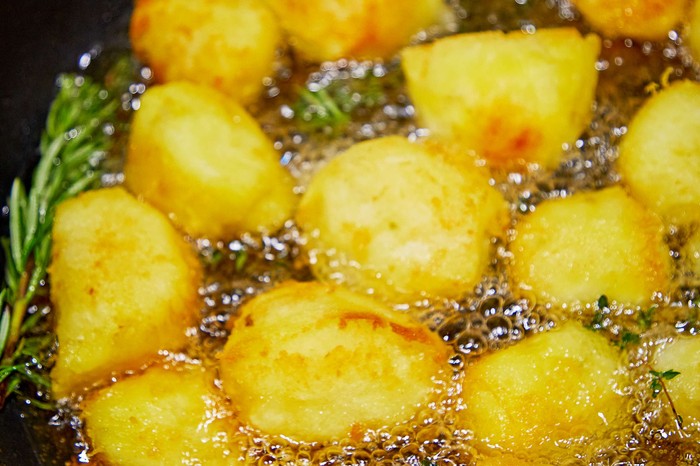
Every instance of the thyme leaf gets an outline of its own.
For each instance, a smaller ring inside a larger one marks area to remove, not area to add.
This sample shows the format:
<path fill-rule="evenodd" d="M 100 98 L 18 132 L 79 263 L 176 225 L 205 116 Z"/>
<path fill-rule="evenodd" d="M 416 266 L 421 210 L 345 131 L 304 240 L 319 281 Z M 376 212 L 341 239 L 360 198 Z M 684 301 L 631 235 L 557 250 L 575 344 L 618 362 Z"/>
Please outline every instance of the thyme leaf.
<path fill-rule="evenodd" d="M 236 255 L 235 262 L 235 268 L 237 272 L 241 272 L 245 267 L 248 259 L 248 253 L 245 249 L 241 249 Z"/>
<path fill-rule="evenodd" d="M 20 391 L 25 382 L 37 387 L 50 388 L 50 381 L 43 372 L 42 356 L 53 343 L 52 336 L 33 336 L 32 332 L 43 318 L 44 312 L 30 312 L 32 302 L 43 283 L 50 258 L 51 244 L 51 231 L 55 209 L 60 202 L 97 185 L 101 176 L 100 163 L 112 144 L 112 139 L 105 129 L 105 123 L 115 120 L 120 101 L 88 77 L 66 74 L 58 77 L 59 91 L 51 105 L 40 143 L 40 158 L 28 189 L 19 178 L 14 180 L 8 203 L 10 209 L 9 222 L 10 236 L 2 241 L 6 259 L 4 282 L 0 294 L 0 408 L 9 396 Z M 40 407 L 49 406 L 37 400 L 33 403 Z"/>
<path fill-rule="evenodd" d="M 651 326 L 653 322 L 653 317 L 655 312 L 658 307 L 657 305 L 653 305 L 646 310 L 640 311 L 638 318 L 638 323 L 642 330 L 648 330 Z"/>
<path fill-rule="evenodd" d="M 621 349 L 625 349 L 630 345 L 635 345 L 639 343 L 641 339 L 639 334 L 630 331 L 625 329 L 622 333 L 619 341 L 618 345 Z"/>
<path fill-rule="evenodd" d="M 601 295 L 597 301 L 597 308 L 592 318 L 590 323 L 586 327 L 591 330 L 596 331 L 601 330 L 605 328 L 605 320 L 606 314 L 610 312 L 608 299 L 606 295 Z"/>

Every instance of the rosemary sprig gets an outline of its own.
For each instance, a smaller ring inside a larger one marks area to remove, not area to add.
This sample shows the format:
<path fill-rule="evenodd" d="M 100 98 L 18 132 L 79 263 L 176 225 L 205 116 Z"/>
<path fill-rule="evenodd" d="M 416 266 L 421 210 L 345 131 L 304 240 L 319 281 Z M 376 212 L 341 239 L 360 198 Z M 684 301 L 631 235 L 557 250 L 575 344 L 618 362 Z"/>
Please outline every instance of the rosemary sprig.
<path fill-rule="evenodd" d="M 333 134 L 343 129 L 351 122 L 351 113 L 360 108 L 373 108 L 383 103 L 385 96 L 381 79 L 371 73 L 362 78 L 353 78 L 334 81 L 325 87 L 312 90 L 307 87 L 300 89 L 298 101 L 293 105 L 294 117 L 303 129 L 311 131 L 317 131 L 322 130 Z"/>
<path fill-rule="evenodd" d="M 67 74 L 58 78 L 59 91 L 50 108 L 40 144 L 40 157 L 28 191 L 19 178 L 15 179 L 10 194 L 9 238 L 2 238 L 6 261 L 4 285 L 0 294 L 0 408 L 9 395 L 17 392 L 23 382 L 28 382 L 39 388 L 48 388 L 51 382 L 43 374 L 42 356 L 53 341 L 53 337 L 45 335 L 36 336 L 31 334 L 45 313 L 31 303 L 41 290 L 50 258 L 51 246 L 51 230 L 56 206 L 62 201 L 98 184 L 101 173 L 99 166 L 104 154 L 110 149 L 112 142 L 110 135 L 105 130 L 105 122 L 114 121 L 119 104 L 107 91 L 87 77 Z M 35 405 L 46 407 L 37 400 Z"/>

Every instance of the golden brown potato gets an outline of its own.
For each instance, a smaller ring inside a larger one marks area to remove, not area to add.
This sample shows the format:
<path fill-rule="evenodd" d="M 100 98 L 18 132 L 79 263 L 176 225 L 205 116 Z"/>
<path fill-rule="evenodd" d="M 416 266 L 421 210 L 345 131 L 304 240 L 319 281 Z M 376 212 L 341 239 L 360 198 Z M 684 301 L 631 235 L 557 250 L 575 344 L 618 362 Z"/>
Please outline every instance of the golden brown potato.
<path fill-rule="evenodd" d="M 588 124 L 597 80 L 595 64 L 600 48 L 600 39 L 594 35 L 581 36 L 576 29 L 542 29 L 531 35 L 518 31 L 507 34 L 500 32 L 469 33 L 443 38 L 429 44 L 405 48 L 402 53 L 402 64 L 411 98 L 415 106 L 418 120 L 436 136 L 457 142 L 488 160 L 492 167 L 511 169 L 520 168 L 526 164 L 535 164 L 548 168 L 554 167 L 561 161 L 563 144 L 573 142 Z"/>
<path fill-rule="evenodd" d="M 249 0 L 137 0 L 131 20 L 130 35 L 132 47 L 136 55 L 153 69 L 155 79 L 159 82 L 167 82 L 185 80 L 214 87 L 240 102 L 245 104 L 255 99 L 262 91 L 264 77 L 272 75 L 276 48 L 280 41 L 277 23 L 272 13 L 260 2 Z"/>
<path fill-rule="evenodd" d="M 572 0 L 572 2 L 582 14 L 588 23 L 608 38 L 627 37 L 643 40 L 661 40 L 666 38 L 668 32 L 681 23 L 685 16 L 690 0 Z"/>
<path fill-rule="evenodd" d="M 462 415 L 465 425 L 474 432 L 477 448 L 484 454 L 519 453 L 535 452 L 543 457 L 555 457 L 557 443 L 571 441 L 578 443 L 586 441 L 612 427 L 619 427 L 626 410 L 626 398 L 620 394 L 625 381 L 619 373 L 621 360 L 617 352 L 604 337 L 572 321 L 554 330 L 538 334 L 504 350 L 487 354 L 465 370 L 464 389 L 465 410 Z M 522 464 L 514 462 L 505 464 Z"/>
<path fill-rule="evenodd" d="M 688 29 L 687 42 L 696 61 L 700 62 L 700 1 L 694 1 L 688 24 Z"/>
<path fill-rule="evenodd" d="M 700 221 L 700 82 L 683 81 L 672 85 L 650 98 L 634 117 L 629 125 L 628 131 L 621 143 L 618 167 L 623 181 L 638 200 L 663 217 L 666 222 L 678 225 L 687 225 Z"/>
<path fill-rule="evenodd" d="M 239 105 L 219 93 L 204 87 L 186 83 L 172 83 L 151 88 L 143 95 L 141 106 L 133 118 L 124 171 L 126 186 L 135 194 L 142 197 L 168 215 L 190 235 L 208 237 L 212 239 L 229 239 L 244 232 L 274 230 L 280 227 L 290 216 L 296 200 L 293 190 L 294 181 L 291 176 L 279 163 L 277 153 L 254 119 Z"/>
<path fill-rule="evenodd" d="M 670 380 L 663 380 L 677 410 L 687 425 L 700 421 L 700 360 L 698 356 L 700 352 L 700 337 L 679 337 L 660 349 L 655 356 L 654 369 L 660 372 L 671 370 L 681 373 Z"/>
<path fill-rule="evenodd" d="M 295 0 L 265 0 L 276 14 L 283 29 L 289 36 L 290 43 L 307 59 L 314 61 L 335 60 L 341 58 L 373 59 L 378 58 L 388 58 L 403 46 L 408 44 L 411 37 L 420 31 L 438 22 L 448 13 L 443 0 L 412 0 L 401 2 L 393 0 Z"/>
<path fill-rule="evenodd" d="M 141 466 L 190 464 L 211 465 L 230 465 L 245 464 L 240 458 L 242 448 L 233 441 L 232 434 L 235 428 L 231 412 L 213 384 L 213 378 L 199 366 L 174 368 L 151 367 L 142 374 L 120 380 L 111 386 L 90 394 L 82 405 L 82 415 L 86 425 L 86 429 L 98 458 L 114 466 L 125 465 Z"/>
<path fill-rule="evenodd" d="M 342 274 L 341 280 L 352 287 L 374 292 L 393 301 L 418 299 L 425 295 L 437 297 L 458 297 L 466 293 L 479 282 L 490 260 L 490 238 L 494 235 L 502 235 L 509 218 L 505 202 L 499 192 L 490 185 L 483 168 L 477 168 L 471 159 L 433 143 L 412 143 L 402 137 L 394 136 L 359 143 L 337 157 L 315 175 L 300 203 L 296 218 L 307 239 L 307 248 L 315 259 L 312 264 L 315 275 L 326 280 Z"/>
<path fill-rule="evenodd" d="M 103 381 L 113 373 L 136 368 L 157 357 L 160 350 L 178 350 L 186 344 L 186 327 L 194 322 L 198 307 L 197 291 L 201 272 L 195 255 L 163 215 L 155 209 L 136 200 L 120 187 L 87 192 L 58 206 L 53 227 L 52 263 L 49 270 L 51 281 L 51 298 L 56 310 L 56 333 L 60 347 L 52 374 L 54 396 L 61 397 Z"/>
<path fill-rule="evenodd" d="M 418 407 L 428 402 L 435 387 L 434 377 L 439 377 L 447 365 L 449 351 L 438 336 L 405 314 L 390 309 L 366 296 L 316 282 L 302 283 L 287 282 L 244 305 L 220 357 L 220 373 L 224 389 L 237 404 L 242 418 L 265 432 L 308 442 L 336 439 L 404 421 L 414 415 Z"/>
<path fill-rule="evenodd" d="M 618 186 L 595 192 L 581 192 L 569 197 L 546 201 L 537 206 L 535 212 L 524 217 L 516 226 L 516 236 L 511 245 L 513 256 L 511 270 L 513 280 L 521 290 L 527 290 L 544 301 L 562 304 L 588 303 L 594 301 L 604 294 L 618 301 L 635 305 L 649 302 L 655 291 L 666 291 L 669 285 L 671 270 L 669 251 L 663 240 L 663 226 L 658 218 L 641 207 Z"/>

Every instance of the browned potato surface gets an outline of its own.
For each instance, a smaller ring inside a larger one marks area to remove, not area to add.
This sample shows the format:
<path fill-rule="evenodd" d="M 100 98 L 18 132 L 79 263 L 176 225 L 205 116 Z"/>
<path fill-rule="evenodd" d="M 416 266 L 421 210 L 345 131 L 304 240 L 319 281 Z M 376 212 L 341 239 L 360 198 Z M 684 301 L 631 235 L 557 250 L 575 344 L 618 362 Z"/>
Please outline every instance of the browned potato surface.
<path fill-rule="evenodd" d="M 245 232 L 275 231 L 291 216 L 296 200 L 293 190 L 294 182 L 291 176 L 279 163 L 279 156 L 255 120 L 239 105 L 218 92 L 202 86 L 180 82 L 150 88 L 142 97 L 141 108 L 136 112 L 132 124 L 124 170 L 126 186 L 135 194 L 142 197 L 168 215 L 190 235 L 208 237 L 212 239 L 230 239 Z"/>
<path fill-rule="evenodd" d="M 688 23 L 688 34 L 687 36 L 688 44 L 696 61 L 700 61 L 700 1 L 694 1 L 693 4 Z"/>
<path fill-rule="evenodd" d="M 263 89 L 263 77 L 272 75 L 276 49 L 280 40 L 278 27 L 273 15 L 261 2 L 250 0 L 137 0 L 131 20 L 130 37 L 134 52 L 139 58 L 153 69 L 155 79 L 159 82 L 167 82 L 185 80 L 214 87 L 245 105 L 257 98 Z"/>
<path fill-rule="evenodd" d="M 690 0 L 572 0 L 572 2 L 583 15 L 586 21 L 605 36 L 610 38 L 627 37 L 643 40 L 663 40 L 669 31 L 680 24 L 685 18 Z"/>
<path fill-rule="evenodd" d="M 112 373 L 136 369 L 158 356 L 160 350 L 180 350 L 187 342 L 186 327 L 194 323 L 198 307 L 197 291 L 201 272 L 196 256 L 163 215 L 155 209 L 135 199 L 120 187 L 87 192 L 58 206 L 53 227 L 52 263 L 49 270 L 51 281 L 51 297 L 56 313 L 55 331 L 59 342 L 58 355 L 51 375 L 54 396 L 62 397 L 108 379 Z"/>
<path fill-rule="evenodd" d="M 431 142 L 412 143 L 402 137 L 394 136 L 358 143 L 332 161 L 316 174 L 300 204 L 296 218 L 307 239 L 306 247 L 314 259 L 312 265 L 315 274 L 322 279 L 332 279 L 340 274 L 340 279 L 351 287 L 374 292 L 395 302 L 418 299 L 423 296 L 442 297 L 457 297 L 465 294 L 481 279 L 490 260 L 490 240 L 493 235 L 502 235 L 509 218 L 505 201 L 497 190 L 490 186 L 487 174 L 468 157 Z"/>
<path fill-rule="evenodd" d="M 387 58 L 409 43 L 411 36 L 439 21 L 448 12 L 442 0 L 409 0 L 405 1 L 383 0 L 266 0 L 267 4 L 274 10 L 283 28 L 289 36 L 289 41 L 305 58 L 315 61 L 335 60 L 341 58 L 363 58 L 368 59 Z"/>
<path fill-rule="evenodd" d="M 569 322 L 556 329 L 535 335 L 506 349 L 487 354 L 465 369 L 464 398 L 466 408 L 462 414 L 465 425 L 474 432 L 477 449 L 486 456 L 499 456 L 504 453 L 525 456 L 535 453 L 535 458 L 548 458 L 555 465 L 557 456 L 572 458 L 574 454 L 557 448 L 571 441 L 573 448 L 615 427 L 620 427 L 627 412 L 627 399 L 620 394 L 626 382 L 619 372 L 621 359 L 616 349 L 601 335 L 586 329 L 576 322 Z M 541 464 L 536 462 L 525 463 L 511 457 L 511 462 L 493 464 Z"/>
<path fill-rule="evenodd" d="M 402 66 L 406 76 L 409 94 L 415 106 L 418 120 L 437 137 L 454 141 L 487 160 L 493 168 L 521 169 L 526 165 L 533 164 L 552 169 L 562 160 L 562 144 L 572 144 L 589 122 L 597 77 L 595 65 L 600 49 L 600 39 L 594 35 L 581 36 L 574 28 L 556 29 L 541 29 L 532 35 L 517 31 L 506 34 L 496 31 L 463 34 L 442 38 L 430 44 L 405 48 L 402 53 Z"/>
<path fill-rule="evenodd" d="M 245 463 L 241 458 L 242 448 L 234 441 L 233 436 L 236 427 L 230 409 L 214 386 L 213 375 L 208 374 L 202 367 L 186 366 L 173 368 L 151 367 L 141 374 L 119 380 L 111 386 L 93 393 L 81 404 L 88 435 L 92 441 L 96 456 L 114 466 L 127 465 L 139 466 L 172 465 L 193 465 L 232 466 Z"/>
<path fill-rule="evenodd" d="M 700 82 L 682 81 L 673 84 L 650 98 L 633 118 L 621 143 L 618 167 L 623 181 L 638 200 L 660 215 L 667 223 L 686 227 L 700 222 Z"/>
<path fill-rule="evenodd" d="M 545 201 L 538 205 L 534 212 L 522 218 L 516 226 L 516 236 L 511 245 L 512 255 L 511 278 L 521 290 L 533 294 L 542 301 L 563 304 L 591 303 L 604 294 L 610 298 L 624 303 L 641 305 L 650 301 L 655 291 L 666 292 L 670 284 L 671 268 L 669 250 L 664 241 L 662 224 L 658 218 L 647 211 L 617 186 L 599 191 L 578 193 L 569 197 Z"/>
<path fill-rule="evenodd" d="M 243 306 L 220 358 L 220 371 L 223 387 L 240 411 L 242 419 L 265 432 L 307 442 L 323 441 L 361 435 L 365 430 L 389 426 L 406 421 L 428 402 L 436 385 L 432 378 L 442 377 L 447 366 L 449 351 L 437 335 L 405 314 L 390 309 L 368 297 L 340 288 L 314 282 L 304 283 L 287 282 L 255 298 Z"/>

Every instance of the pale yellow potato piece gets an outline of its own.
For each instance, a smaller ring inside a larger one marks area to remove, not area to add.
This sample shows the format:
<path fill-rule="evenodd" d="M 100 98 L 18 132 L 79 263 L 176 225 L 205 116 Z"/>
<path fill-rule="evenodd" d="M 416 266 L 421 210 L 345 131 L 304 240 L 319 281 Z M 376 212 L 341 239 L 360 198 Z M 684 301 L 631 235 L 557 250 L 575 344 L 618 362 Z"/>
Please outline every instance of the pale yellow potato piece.
<path fill-rule="evenodd" d="M 658 218 L 644 209 L 618 186 L 599 191 L 577 193 L 570 197 L 545 201 L 537 206 L 535 212 L 522 218 L 516 226 L 516 236 L 511 245 L 512 258 L 511 277 L 521 290 L 527 290 L 543 301 L 564 304 L 586 303 L 594 301 L 604 294 L 619 302 L 637 305 L 648 303 L 655 291 L 668 291 L 671 269 L 669 250 L 663 240 L 663 226 Z"/>
<path fill-rule="evenodd" d="M 587 22 L 603 35 L 610 38 L 627 37 L 643 40 L 662 40 L 666 38 L 669 31 L 681 23 L 685 17 L 690 0 L 572 0 L 572 2 L 582 14 Z"/>
<path fill-rule="evenodd" d="M 600 39 L 594 35 L 581 36 L 574 28 L 557 29 L 540 29 L 534 35 L 517 31 L 506 34 L 496 31 L 462 34 L 440 39 L 430 44 L 410 47 L 402 51 L 402 67 L 406 76 L 409 94 L 415 106 L 418 121 L 436 136 L 454 141 L 484 157 L 493 168 L 520 169 L 529 163 L 548 168 L 556 167 L 562 158 L 564 143 L 572 144 L 590 121 L 591 109 L 598 77 L 595 65 L 600 49 Z"/>
<path fill-rule="evenodd" d="M 199 366 L 176 368 L 151 367 L 142 374 L 120 380 L 111 386 L 93 393 L 82 403 L 82 417 L 96 457 L 114 466 L 125 465 L 141 466 L 172 465 L 231 465 L 244 464 L 241 457 L 242 449 L 233 439 L 235 427 L 231 411 L 214 385 L 212 376 Z"/>
<path fill-rule="evenodd" d="M 448 348 L 437 335 L 405 314 L 392 310 L 364 295 L 317 282 L 299 283 L 288 282 L 255 298 L 243 306 L 220 358 L 220 373 L 224 389 L 236 403 L 242 419 L 265 432 L 307 442 L 322 441 L 360 435 L 364 430 L 390 426 L 406 420 L 429 401 L 436 385 L 433 378 L 444 377 L 449 355 Z"/>
<path fill-rule="evenodd" d="M 474 432 L 477 449 L 486 454 L 531 452 L 552 457 L 557 454 L 556 442 L 583 442 L 614 427 L 619 427 L 626 413 L 626 398 L 619 393 L 626 381 L 619 373 L 622 361 L 617 352 L 604 337 L 571 321 L 556 329 L 530 337 L 506 349 L 487 354 L 465 369 L 464 390 L 465 409 L 462 414 L 464 425 Z"/>
<path fill-rule="evenodd" d="M 51 282 L 51 299 L 56 311 L 56 331 L 59 347 L 55 365 L 51 373 L 53 392 L 56 397 L 62 397 L 108 379 L 113 373 L 136 369 L 158 356 L 160 350 L 180 350 L 187 343 L 186 328 L 194 323 L 198 307 L 198 289 L 201 271 L 194 253 L 163 215 L 155 209 L 138 201 L 120 187 L 88 192 L 61 204 L 57 209 L 52 232 L 53 240 L 52 261 L 49 271 Z"/>
<path fill-rule="evenodd" d="M 249 103 L 259 96 L 263 88 L 263 78 L 272 75 L 276 49 L 280 42 L 280 32 L 273 14 L 260 2 L 252 0 L 137 0 L 131 19 L 130 36 L 133 51 L 140 59 L 152 68 L 157 82 L 167 82 L 184 80 L 214 87 L 242 103 Z"/>
<path fill-rule="evenodd" d="M 684 419 L 684 423 L 688 425 L 692 422 L 700 422 L 700 357 L 700 337 L 679 337 L 661 348 L 654 357 L 654 370 L 661 372 L 673 370 L 681 373 L 670 380 L 663 379 L 671 397 L 679 415 Z"/>
<path fill-rule="evenodd" d="M 691 51 L 696 61 L 700 61 L 700 1 L 694 1 L 690 15 L 687 28 L 687 41 Z"/>
<path fill-rule="evenodd" d="M 490 185 L 485 170 L 476 166 L 470 158 L 432 143 L 412 143 L 402 137 L 394 136 L 359 143 L 337 157 L 315 175 L 300 203 L 296 219 L 306 236 L 307 248 L 316 259 L 312 266 L 315 274 L 322 279 L 334 279 L 340 272 L 342 280 L 350 286 L 364 291 L 370 289 L 392 301 L 418 299 L 424 296 L 457 297 L 469 292 L 480 280 L 490 260 L 490 237 L 503 234 L 509 218 L 506 204 L 500 193 Z"/>
<path fill-rule="evenodd" d="M 387 58 L 409 43 L 412 36 L 422 30 L 438 22 L 446 15 L 448 10 L 442 0 L 410 0 L 404 1 L 384 0 L 265 0 L 276 14 L 284 31 L 288 34 L 290 43 L 308 60 L 317 61 L 336 60 L 340 58 L 363 58 L 368 59 Z"/>
<path fill-rule="evenodd" d="M 293 192 L 294 182 L 290 174 L 280 165 L 277 153 L 254 119 L 239 105 L 214 90 L 181 81 L 151 88 L 143 96 L 140 109 L 136 113 L 132 123 L 124 172 L 126 186 L 134 193 L 142 197 L 168 215 L 190 235 L 208 237 L 214 239 L 230 239 L 245 232 L 256 232 L 277 229 L 289 218 L 297 199 Z"/>
<path fill-rule="evenodd" d="M 684 81 L 672 85 L 650 98 L 633 118 L 621 143 L 618 167 L 622 180 L 636 198 L 663 217 L 666 222 L 678 225 L 685 225 L 700 221 L 700 83 Z"/>

